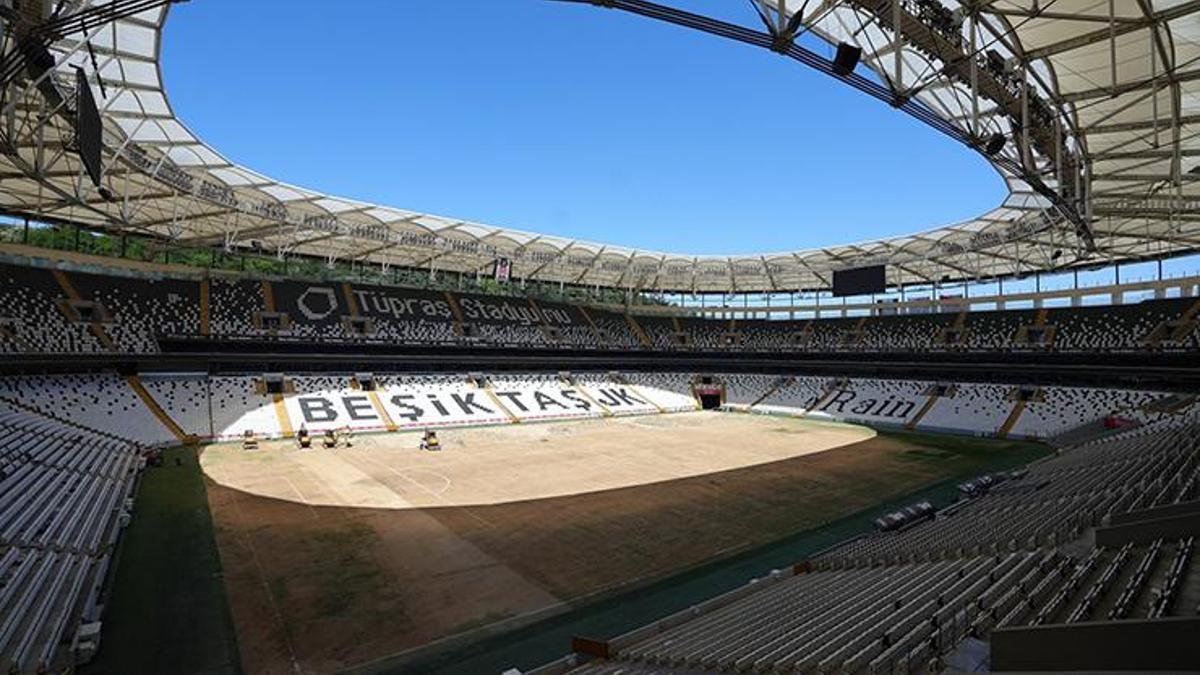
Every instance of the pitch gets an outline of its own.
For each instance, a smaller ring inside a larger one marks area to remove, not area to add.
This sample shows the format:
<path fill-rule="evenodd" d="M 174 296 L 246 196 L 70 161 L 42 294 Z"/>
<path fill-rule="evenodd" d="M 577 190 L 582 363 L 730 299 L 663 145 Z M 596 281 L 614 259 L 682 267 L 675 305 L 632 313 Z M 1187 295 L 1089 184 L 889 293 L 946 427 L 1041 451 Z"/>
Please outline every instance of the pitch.
<path fill-rule="evenodd" d="M 206 475 L 217 483 L 255 495 L 318 506 L 400 509 L 480 506 L 569 496 L 636 486 L 732 470 L 818 452 L 874 437 L 872 429 L 842 424 L 796 423 L 760 417 L 696 412 L 671 415 L 612 418 L 570 422 L 438 431 L 443 452 L 417 452 L 418 434 L 359 436 L 350 449 L 300 451 L 289 440 L 265 444 L 266 453 L 248 454 L 230 445 L 207 450 L 202 463 Z"/>
<path fill-rule="evenodd" d="M 300 451 L 289 441 L 270 442 L 254 453 L 231 444 L 206 448 L 201 458 L 243 664 L 248 673 L 329 672 L 475 630 L 515 625 L 594 597 L 666 575 L 818 525 L 970 468 L 973 458 L 886 436 L 860 426 L 789 418 L 698 412 L 694 413 L 443 431 L 441 453 L 421 453 L 417 433 L 361 436 L 350 449 Z"/>

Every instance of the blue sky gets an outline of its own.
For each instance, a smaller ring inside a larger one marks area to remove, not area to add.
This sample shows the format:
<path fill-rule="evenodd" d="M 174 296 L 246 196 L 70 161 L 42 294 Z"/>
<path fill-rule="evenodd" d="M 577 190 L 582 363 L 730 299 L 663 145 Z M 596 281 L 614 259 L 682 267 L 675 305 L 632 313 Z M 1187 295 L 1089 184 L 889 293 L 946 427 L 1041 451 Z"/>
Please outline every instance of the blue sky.
<path fill-rule="evenodd" d="M 772 53 L 594 6 L 535 0 L 361 0 L 353 4 L 302 0 L 207 0 L 173 6 L 164 49 L 164 75 L 173 106 L 190 127 L 231 159 L 277 179 L 338 195 L 503 226 L 622 245 L 690 253 L 744 253 L 814 247 L 898 234 L 971 217 L 997 204 L 1005 193 L 1000 179 L 980 157 L 877 101 Z M 677 6 L 749 22 L 755 19 L 748 3 L 723 0 L 674 0 Z"/>

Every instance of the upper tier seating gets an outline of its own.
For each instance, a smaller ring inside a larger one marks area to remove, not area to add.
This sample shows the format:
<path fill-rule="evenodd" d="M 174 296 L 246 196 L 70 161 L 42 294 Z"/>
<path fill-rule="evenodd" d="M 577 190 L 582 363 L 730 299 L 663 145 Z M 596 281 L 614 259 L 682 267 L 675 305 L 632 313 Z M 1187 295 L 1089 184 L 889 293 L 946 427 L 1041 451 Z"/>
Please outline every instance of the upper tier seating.
<path fill-rule="evenodd" d="M 964 345 L 967 349 L 980 350 L 996 350 L 1016 347 L 1015 338 L 1022 327 L 1033 325 L 1036 321 L 1036 312 L 1029 310 L 1018 310 L 1016 311 L 968 313 L 965 325 Z"/>
<path fill-rule="evenodd" d="M 1107 349 L 1134 350 L 1144 347 L 1146 339 L 1160 323 L 1180 317 L 1196 300 L 1187 298 L 1126 305 L 1082 307 L 1069 310 L 1055 310 L 1048 316 L 1048 322 L 1056 326 L 1054 347 L 1061 350 L 1084 350 Z"/>
<path fill-rule="evenodd" d="M 944 331 L 952 327 L 957 315 L 950 313 L 937 314 L 907 315 L 874 318 L 865 322 L 861 339 L 858 344 L 859 348 L 865 351 L 926 351 L 945 346 L 941 341 Z"/>
<path fill-rule="evenodd" d="M 254 320 L 256 314 L 266 310 L 266 302 L 263 296 L 263 287 L 261 283 L 250 281 L 233 281 L 215 278 L 210 284 L 210 303 L 211 309 L 210 330 L 213 335 L 238 336 L 253 336 L 263 334 Z"/>
<path fill-rule="evenodd" d="M 687 345 L 679 342 L 675 326 L 670 318 L 654 316 L 638 316 L 635 320 L 650 340 L 652 347 L 660 349 L 673 349 L 686 348 Z"/>
<path fill-rule="evenodd" d="M 631 329 L 623 315 L 599 310 L 587 310 L 595 323 L 600 334 L 600 346 L 603 347 L 619 349 L 634 348 L 642 346 L 637 336 Z"/>
<path fill-rule="evenodd" d="M 332 282 L 234 280 L 215 276 L 209 282 L 72 272 L 53 272 L 44 268 L 0 265 L 0 352 L 65 353 L 151 353 L 159 350 L 158 338 L 209 335 L 220 339 L 269 338 L 302 341 L 366 341 L 390 344 L 460 343 L 505 346 L 711 351 L 918 352 L 953 349 L 981 351 L 1037 349 L 1069 350 L 1198 349 L 1200 337 L 1192 328 L 1196 299 L 1181 298 L 1118 306 L 786 320 L 765 320 L 627 315 L 529 299 Z M 202 298 L 208 297 L 206 322 Z M 207 297 L 200 289 L 208 283 Z"/>
<path fill-rule="evenodd" d="M 325 282 L 280 281 L 270 283 L 272 310 L 286 316 L 291 328 L 284 335 L 319 340 L 367 340 L 397 343 L 438 343 L 456 340 L 454 313 L 449 300 L 444 293 L 416 290 L 410 291 L 378 286 Z"/>
<path fill-rule="evenodd" d="M 82 300 L 95 302 L 109 315 L 102 327 L 114 344 L 115 351 L 133 353 L 150 353 L 159 351 L 155 335 L 166 334 L 197 334 L 200 329 L 199 285 L 193 282 L 170 279 L 153 279 L 95 274 L 70 273 L 67 278 Z"/>
<path fill-rule="evenodd" d="M 13 337 L 7 343 L 6 351 L 45 353 L 96 353 L 105 351 L 104 346 L 94 333 L 90 324 L 70 320 L 59 305 L 68 299 L 50 271 L 36 268 L 0 266 L 0 322 Z"/>
<path fill-rule="evenodd" d="M 742 321 L 737 323 L 736 332 L 742 336 L 744 348 L 765 351 L 779 351 L 799 349 L 804 348 L 803 340 L 804 336 L 802 329 L 797 326 L 795 322 L 783 321 Z"/>

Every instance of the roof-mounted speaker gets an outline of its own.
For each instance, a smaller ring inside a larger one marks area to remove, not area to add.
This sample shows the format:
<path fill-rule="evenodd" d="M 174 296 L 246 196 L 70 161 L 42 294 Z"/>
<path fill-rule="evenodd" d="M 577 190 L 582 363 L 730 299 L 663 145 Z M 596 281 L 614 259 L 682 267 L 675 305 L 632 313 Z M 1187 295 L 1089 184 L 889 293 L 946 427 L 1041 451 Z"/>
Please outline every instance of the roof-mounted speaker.
<path fill-rule="evenodd" d="M 836 54 L 833 63 L 833 73 L 838 76 L 845 77 L 852 73 L 860 60 L 862 51 L 860 47 L 843 42 L 838 44 Z"/>
<path fill-rule="evenodd" d="M 989 156 L 994 156 L 1000 153 L 1003 149 L 1006 143 L 1006 139 L 1004 135 L 999 133 L 994 133 L 989 139 L 984 148 L 984 152 Z"/>

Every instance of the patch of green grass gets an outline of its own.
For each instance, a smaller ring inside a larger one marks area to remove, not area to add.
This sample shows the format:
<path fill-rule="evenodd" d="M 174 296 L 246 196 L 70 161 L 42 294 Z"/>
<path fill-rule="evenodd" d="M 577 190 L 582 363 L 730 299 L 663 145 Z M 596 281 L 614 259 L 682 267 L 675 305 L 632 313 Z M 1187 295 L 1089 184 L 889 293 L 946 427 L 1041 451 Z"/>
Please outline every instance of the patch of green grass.
<path fill-rule="evenodd" d="M 162 468 L 147 468 L 136 502 L 133 518 L 122 539 L 113 590 L 105 612 L 101 648 L 95 660 L 80 671 L 85 675 L 237 675 L 240 671 L 236 642 L 225 594 L 203 478 L 195 449 L 179 448 L 166 451 Z"/>
<path fill-rule="evenodd" d="M 903 455 L 905 458 L 918 459 L 937 459 L 955 456 L 955 453 L 941 450 L 925 448 L 922 447 L 904 451 Z"/>
<path fill-rule="evenodd" d="M 330 547 L 335 550 L 351 547 L 371 546 L 378 538 L 374 530 L 368 524 L 358 521 L 349 521 L 338 525 L 336 529 L 328 529 L 317 532 L 312 535 L 313 540 L 318 543 Z"/>
<path fill-rule="evenodd" d="M 309 555 L 325 562 L 307 571 L 301 585 L 314 590 L 310 603 L 311 617 L 323 619 L 357 617 L 362 620 L 364 610 L 389 593 L 388 580 L 375 557 L 379 534 L 372 526 L 360 521 L 342 521 L 327 529 L 314 532 L 308 537 Z M 273 577 L 269 581 L 274 597 L 282 599 L 288 591 L 288 577 Z M 388 620 L 396 627 L 407 623 L 407 617 L 401 611 L 389 610 Z"/>
<path fill-rule="evenodd" d="M 967 477 L 982 473 L 1018 467 L 1050 454 L 1051 449 L 1044 444 L 1032 441 L 938 434 L 901 430 L 886 429 L 877 431 L 879 437 L 894 439 L 915 447 L 905 451 L 903 457 L 908 460 L 941 464 L 943 469 L 949 472 L 952 478 Z"/>
<path fill-rule="evenodd" d="M 269 580 L 269 588 L 271 597 L 279 604 L 285 603 L 287 599 L 289 591 L 288 578 L 282 577 L 275 577 Z"/>

